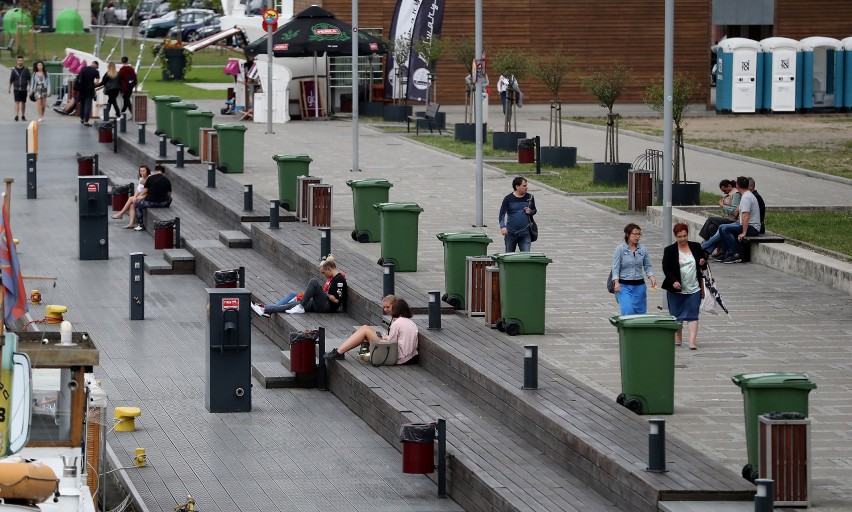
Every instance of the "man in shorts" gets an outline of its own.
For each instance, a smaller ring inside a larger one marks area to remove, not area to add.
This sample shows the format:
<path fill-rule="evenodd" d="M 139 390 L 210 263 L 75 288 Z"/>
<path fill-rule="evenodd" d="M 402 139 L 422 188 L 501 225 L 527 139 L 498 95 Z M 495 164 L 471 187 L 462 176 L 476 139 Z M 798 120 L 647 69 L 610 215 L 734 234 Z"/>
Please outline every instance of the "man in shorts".
<path fill-rule="evenodd" d="M 16 66 L 12 68 L 9 84 L 9 90 L 10 94 L 14 89 L 15 115 L 14 120 L 19 121 L 19 115 L 22 121 L 26 121 L 25 113 L 27 98 L 31 80 L 31 74 L 29 68 L 24 66 L 24 57 L 18 54 Z"/>

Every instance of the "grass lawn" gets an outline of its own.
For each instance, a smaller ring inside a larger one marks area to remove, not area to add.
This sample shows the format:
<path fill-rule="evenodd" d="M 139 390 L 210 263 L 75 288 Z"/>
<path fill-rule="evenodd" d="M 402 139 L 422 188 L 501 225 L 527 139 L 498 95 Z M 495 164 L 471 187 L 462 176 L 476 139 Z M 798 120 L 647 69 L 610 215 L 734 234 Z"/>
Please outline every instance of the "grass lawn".
<path fill-rule="evenodd" d="M 619 197 L 615 198 L 590 198 L 590 200 L 614 209 L 620 212 L 628 212 L 628 201 L 626 197 Z M 701 205 L 713 206 L 717 205 L 722 196 L 717 194 L 701 191 L 700 201 Z"/>
<path fill-rule="evenodd" d="M 852 223 L 852 211 L 839 212 L 833 211 L 799 211 L 781 212 L 769 211 L 766 216 L 766 222 L 771 231 L 798 240 L 852 257 L 852 230 L 848 228 Z"/>

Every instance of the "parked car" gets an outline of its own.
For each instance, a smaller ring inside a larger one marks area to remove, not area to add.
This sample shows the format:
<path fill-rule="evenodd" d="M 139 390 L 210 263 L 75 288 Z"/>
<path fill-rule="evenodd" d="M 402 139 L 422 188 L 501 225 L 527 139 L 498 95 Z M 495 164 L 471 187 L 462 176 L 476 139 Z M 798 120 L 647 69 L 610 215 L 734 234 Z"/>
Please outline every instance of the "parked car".
<path fill-rule="evenodd" d="M 147 20 L 153 18 L 159 17 L 169 12 L 169 2 L 166 0 L 144 0 L 137 8 L 137 16 L 139 20 Z"/>
<path fill-rule="evenodd" d="M 180 29 L 179 33 L 177 24 L 168 31 L 168 38 L 189 42 L 193 42 L 207 36 L 200 36 L 200 29 L 210 26 L 218 27 L 211 34 L 221 30 L 221 23 L 219 17 L 214 14 L 189 13 L 181 15 Z"/>
<path fill-rule="evenodd" d="M 171 11 L 158 18 L 154 18 L 140 22 L 139 31 L 140 36 L 152 38 L 166 36 L 171 28 L 177 25 L 177 15 L 175 11 Z M 198 13 L 207 14 L 213 14 L 213 11 L 205 9 L 183 9 L 181 12 L 182 16 Z"/>

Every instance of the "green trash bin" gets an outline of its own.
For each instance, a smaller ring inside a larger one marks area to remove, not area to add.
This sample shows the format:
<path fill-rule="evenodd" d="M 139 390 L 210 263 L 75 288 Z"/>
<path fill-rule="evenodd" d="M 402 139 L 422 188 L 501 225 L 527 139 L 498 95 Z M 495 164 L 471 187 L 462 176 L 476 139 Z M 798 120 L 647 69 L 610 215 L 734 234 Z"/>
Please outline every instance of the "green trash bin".
<path fill-rule="evenodd" d="M 381 239 L 379 214 L 377 209 L 373 208 L 373 204 L 387 203 L 389 198 L 389 189 L 393 186 L 389 181 L 382 179 L 362 179 L 360 180 L 349 180 L 345 183 L 352 189 L 353 197 L 354 221 L 355 229 L 351 232 L 352 239 L 362 243 L 373 242 L 379 242 Z"/>
<path fill-rule="evenodd" d="M 198 108 L 196 104 L 182 101 L 168 104 L 171 114 L 171 129 L 170 136 L 172 144 L 176 144 L 180 143 L 186 145 L 187 135 L 187 113 Z"/>
<path fill-rule="evenodd" d="M 442 300 L 450 305 L 455 309 L 462 309 L 466 303 L 466 257 L 471 256 L 487 256 L 487 247 L 493 241 L 484 233 L 470 232 L 437 233 L 437 237 L 444 245 L 444 268 L 446 293 L 442 296 Z"/>
<path fill-rule="evenodd" d="M 807 418 L 809 406 L 809 392 L 817 387 L 806 373 L 796 372 L 771 373 L 739 374 L 732 377 L 732 381 L 742 389 L 745 418 L 745 427 L 748 462 L 743 468 L 742 473 L 743 477 L 752 482 L 757 478 L 759 467 L 759 448 L 758 441 L 759 416 L 771 412 L 798 412 Z"/>
<path fill-rule="evenodd" d="M 272 157 L 276 162 L 278 169 L 278 183 L 280 207 L 288 211 L 297 211 L 297 192 L 298 176 L 310 176 L 309 169 L 312 159 L 307 155 L 277 154 Z"/>
<path fill-rule="evenodd" d="M 418 218 L 423 209 L 417 203 L 379 203 L 372 206 L 379 212 L 380 221 L 381 257 L 378 262 L 381 266 L 386 262 L 393 263 L 395 272 L 417 272 L 418 232 Z"/>
<path fill-rule="evenodd" d="M 243 124 L 218 124 L 214 126 L 218 133 L 219 171 L 227 173 L 244 173 L 244 132 L 248 129 Z"/>
<path fill-rule="evenodd" d="M 541 252 L 515 252 L 513 253 L 499 253 L 492 256 L 499 269 L 501 317 L 497 322 L 497 328 L 512 336 L 520 334 L 544 334 L 546 277 L 546 266 L 553 261 Z"/>
<path fill-rule="evenodd" d="M 655 315 L 637 314 L 635 315 L 613 316 L 608 321 L 618 329 L 622 392 L 616 399 L 617 403 L 626 407 L 637 414 L 674 414 L 674 398 L 675 332 L 682 327 L 675 317 L 668 315 Z"/>
<path fill-rule="evenodd" d="M 168 137 L 170 136 L 171 128 L 171 111 L 169 107 L 170 104 L 181 101 L 181 98 L 177 96 L 165 95 L 159 95 L 152 98 L 155 104 L 156 127 L 155 134 L 160 135 L 164 134 Z"/>
<path fill-rule="evenodd" d="M 214 113 L 210 111 L 197 110 L 193 110 L 186 113 L 186 139 L 185 144 L 192 155 L 198 155 L 199 149 L 200 128 L 211 128 Z"/>

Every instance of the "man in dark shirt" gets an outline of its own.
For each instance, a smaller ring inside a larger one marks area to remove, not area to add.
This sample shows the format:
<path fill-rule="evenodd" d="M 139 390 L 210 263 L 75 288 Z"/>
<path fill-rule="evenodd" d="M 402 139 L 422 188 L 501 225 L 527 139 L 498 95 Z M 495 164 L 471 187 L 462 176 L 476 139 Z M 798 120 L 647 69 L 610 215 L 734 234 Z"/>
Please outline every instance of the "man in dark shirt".
<path fill-rule="evenodd" d="M 23 56 L 19 55 L 16 61 L 16 66 L 12 68 L 9 84 L 9 92 L 14 91 L 15 113 L 15 121 L 19 121 L 19 113 L 22 121 L 26 121 L 25 112 L 26 108 L 27 94 L 30 86 L 31 78 L 30 70 L 24 66 L 24 60 Z"/>
<path fill-rule="evenodd" d="M 75 82 L 75 87 L 78 92 L 78 102 L 80 106 L 81 123 L 85 126 L 92 126 L 89 122 L 91 115 L 92 105 L 95 95 L 95 87 L 100 78 L 98 67 L 98 61 L 93 61 L 90 65 L 83 68 L 80 72 Z"/>
<path fill-rule="evenodd" d="M 121 91 L 123 102 L 121 112 L 130 111 L 132 115 L 131 96 L 137 86 L 137 76 L 133 66 L 129 65 L 129 59 L 125 56 L 121 58 L 122 67 L 118 71 L 118 75 L 121 85 Z"/>
<path fill-rule="evenodd" d="M 757 200 L 760 210 L 760 222 L 761 226 L 759 231 L 760 235 L 765 233 L 765 216 L 766 212 L 765 203 L 762 197 L 756 190 L 756 183 L 753 177 L 749 177 L 749 189 Z"/>
<path fill-rule="evenodd" d="M 146 179 L 142 199 L 135 202 L 135 210 L 137 225 L 133 230 L 140 231 L 144 229 L 144 210 L 148 208 L 160 208 L 169 207 L 172 201 L 171 195 L 172 189 L 170 181 L 164 174 L 165 170 L 163 164 L 157 164 L 154 168 L 154 172 Z"/>

